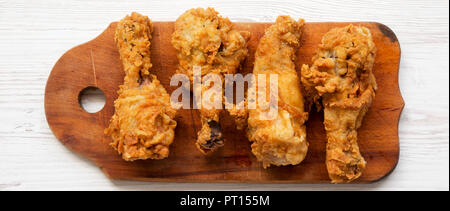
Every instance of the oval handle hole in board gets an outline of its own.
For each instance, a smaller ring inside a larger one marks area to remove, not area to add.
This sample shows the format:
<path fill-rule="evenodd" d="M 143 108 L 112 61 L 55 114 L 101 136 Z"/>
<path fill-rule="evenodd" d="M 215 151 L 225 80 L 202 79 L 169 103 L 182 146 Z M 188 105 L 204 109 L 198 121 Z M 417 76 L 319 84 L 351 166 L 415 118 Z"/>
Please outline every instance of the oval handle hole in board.
<path fill-rule="evenodd" d="M 106 98 L 102 90 L 98 88 L 93 86 L 90 86 L 85 88 L 80 92 L 78 96 L 78 100 L 79 104 L 83 110 L 89 113 L 95 113 L 99 111 L 104 107 L 106 100 Z"/>

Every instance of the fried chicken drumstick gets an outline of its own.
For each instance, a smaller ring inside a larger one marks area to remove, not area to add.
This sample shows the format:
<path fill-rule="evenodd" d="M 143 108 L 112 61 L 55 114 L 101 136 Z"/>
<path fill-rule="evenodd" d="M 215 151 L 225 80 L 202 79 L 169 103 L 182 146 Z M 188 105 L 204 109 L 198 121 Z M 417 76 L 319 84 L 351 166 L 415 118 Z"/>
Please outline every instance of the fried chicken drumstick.
<path fill-rule="evenodd" d="M 118 23 L 115 35 L 115 42 L 118 48 L 125 73 L 124 83 L 120 87 L 118 92 L 119 96 L 114 102 L 115 112 L 111 119 L 109 127 L 105 130 L 105 134 L 111 136 L 112 140 L 111 146 L 121 154 L 123 159 L 129 161 L 140 159 L 162 159 L 168 157 L 169 151 L 169 145 L 173 142 L 176 123 L 174 119 L 176 112 L 170 105 L 170 96 L 154 75 L 150 74 L 149 70 L 152 66 L 150 59 L 150 41 L 152 37 L 153 26 L 148 17 L 133 12 L 131 16 L 127 16 Z"/>
<path fill-rule="evenodd" d="M 295 21 L 288 16 L 279 16 L 273 25 L 266 29 L 265 34 L 261 39 L 257 48 L 255 56 L 255 62 L 253 72 L 255 78 L 258 78 L 258 74 L 265 74 L 267 83 L 270 74 L 278 74 L 278 97 L 278 109 L 273 119 L 264 119 L 262 113 L 267 111 L 267 109 L 262 109 L 258 101 L 256 109 L 249 108 L 248 130 L 247 133 L 249 139 L 252 143 L 252 152 L 263 165 L 264 169 L 271 165 L 295 165 L 303 161 L 306 155 L 308 147 L 308 143 L 306 140 L 306 129 L 304 123 L 307 119 L 308 115 L 304 110 L 304 103 L 303 94 L 301 90 L 300 83 L 295 67 L 296 50 L 300 47 L 300 41 L 304 20 Z M 253 82 L 247 93 L 255 92 L 259 95 L 259 90 L 262 85 Z M 269 90 L 269 86 L 266 86 L 266 90 Z"/>
<path fill-rule="evenodd" d="M 175 30 L 172 36 L 172 45 L 177 51 L 177 57 L 179 61 L 178 72 L 189 76 L 192 83 L 194 76 L 194 68 L 200 68 L 202 77 L 210 73 L 217 74 L 224 82 L 224 74 L 234 74 L 248 54 L 247 46 L 247 42 L 250 36 L 249 32 L 241 32 L 232 29 L 232 23 L 226 18 L 221 17 L 213 8 L 198 8 L 187 11 L 178 18 L 175 23 Z M 201 100 L 196 96 L 195 102 L 200 110 L 202 127 L 198 133 L 196 144 L 197 148 L 203 153 L 211 152 L 222 146 L 224 142 L 219 121 L 219 117 L 220 109 L 214 108 L 205 108 L 202 104 Z M 202 93 L 212 87 L 203 84 L 194 88 L 194 92 Z M 223 98 L 223 92 L 218 94 Z"/>
<path fill-rule="evenodd" d="M 313 66 L 303 65 L 301 70 L 302 82 L 307 92 L 313 96 L 316 101 L 321 97 L 324 110 L 324 123 L 327 134 L 326 163 L 329 175 L 333 183 L 338 183 L 349 182 L 358 178 L 362 173 L 365 168 L 366 162 L 360 153 L 357 141 L 357 130 L 360 126 L 363 118 L 370 106 L 374 97 L 377 86 L 372 70 L 376 53 L 376 49 L 370 32 L 368 28 L 350 25 L 343 28 L 336 28 L 331 30 L 323 36 L 322 43 L 312 60 Z"/>

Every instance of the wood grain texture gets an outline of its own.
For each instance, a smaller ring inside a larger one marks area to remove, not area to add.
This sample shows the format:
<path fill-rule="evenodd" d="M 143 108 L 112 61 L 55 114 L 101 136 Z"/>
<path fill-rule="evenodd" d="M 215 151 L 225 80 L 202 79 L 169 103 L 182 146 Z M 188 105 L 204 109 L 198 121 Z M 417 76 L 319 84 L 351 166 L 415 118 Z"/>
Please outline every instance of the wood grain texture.
<path fill-rule="evenodd" d="M 337 2 L 321 0 L 302 1 L 294 0 L 275 1 L 245 0 L 154 0 L 150 1 L 138 0 L 67 0 L 63 1 L 53 0 L 30 1 L 24 0 L 0 0 L 0 97 L 0 147 L 0 190 L 449 190 L 449 184 L 449 0 L 428 1 L 424 0 L 362 1 L 344 0 Z M 111 21 L 119 20 L 133 10 L 147 15 L 155 21 L 173 21 L 188 8 L 214 6 L 220 13 L 235 22 L 273 22 L 278 15 L 286 14 L 296 18 L 303 18 L 308 22 L 327 22 L 372 21 L 384 23 L 395 32 L 399 40 L 402 51 L 399 75 L 399 83 L 402 95 L 406 103 L 400 118 L 399 135 L 401 150 L 397 167 L 388 177 L 371 184 L 330 185 L 326 184 L 264 184 L 143 182 L 108 180 L 97 166 L 60 144 L 49 128 L 44 113 L 44 90 L 50 71 L 62 54 L 74 46 L 92 39 L 99 35 Z"/>
<path fill-rule="evenodd" d="M 300 165 L 263 169 L 261 165 L 251 153 L 250 144 L 243 132 L 236 130 L 231 118 L 224 111 L 221 120 L 226 145 L 217 152 L 205 157 L 194 147 L 197 131 L 201 127 L 198 110 L 180 110 L 176 118 L 177 124 L 175 139 L 168 159 L 126 162 L 108 145 L 112 140 L 103 133 L 114 111 L 113 103 L 116 98 L 119 85 L 123 83 L 124 76 L 118 52 L 113 41 L 116 23 L 113 23 L 96 39 L 68 51 L 58 60 L 48 79 L 45 95 L 45 107 L 47 120 L 56 137 L 67 147 L 91 160 L 102 169 L 109 178 L 116 179 L 155 181 L 229 182 L 276 183 L 327 183 L 329 180 L 325 165 L 325 151 L 326 137 L 323 125 L 323 113 L 312 113 L 307 125 L 307 138 L 310 144 L 308 155 Z M 400 50 L 397 38 L 389 28 L 379 23 L 352 23 L 368 27 L 372 32 L 375 44 L 378 49 L 374 70 L 379 88 L 377 95 L 359 132 L 360 149 L 367 162 L 367 167 L 362 177 L 354 182 L 359 183 L 375 181 L 387 175 L 397 164 L 399 153 L 398 130 L 398 120 L 404 105 L 398 86 L 398 70 L 400 59 Z M 155 74 L 170 93 L 178 87 L 170 87 L 170 79 L 177 67 L 176 51 L 171 47 L 171 35 L 173 31 L 173 22 L 155 22 L 151 48 L 153 65 L 151 72 Z M 310 64 L 311 59 L 323 35 L 332 28 L 345 26 L 350 23 L 306 23 L 302 39 L 302 46 L 297 53 L 296 67 L 300 68 L 302 64 Z M 249 45 L 249 58 L 245 61 L 241 74 L 252 73 L 256 47 L 266 28 L 271 23 L 235 23 L 235 29 L 251 31 L 252 35 Z M 78 97 L 82 89 L 92 86 L 100 88 L 106 94 L 106 104 L 102 110 L 93 114 L 85 112 L 79 104 Z"/>

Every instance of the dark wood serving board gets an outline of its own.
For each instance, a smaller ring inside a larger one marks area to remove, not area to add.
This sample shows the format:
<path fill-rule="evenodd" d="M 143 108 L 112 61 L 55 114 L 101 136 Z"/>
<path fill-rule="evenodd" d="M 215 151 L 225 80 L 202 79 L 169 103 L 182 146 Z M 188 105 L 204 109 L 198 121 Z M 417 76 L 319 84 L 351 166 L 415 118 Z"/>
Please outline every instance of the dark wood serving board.
<path fill-rule="evenodd" d="M 48 79 L 45 92 L 45 110 L 48 123 L 55 136 L 66 146 L 75 152 L 89 159 L 99 166 L 110 179 L 118 179 L 154 181 L 201 182 L 270 183 L 329 183 L 325 162 L 325 151 L 326 137 L 323 125 L 323 113 L 312 112 L 307 123 L 307 138 L 310 144 L 306 159 L 300 165 L 292 166 L 263 168 L 251 152 L 250 144 L 243 132 L 237 131 L 227 112 L 223 112 L 221 123 L 226 141 L 224 147 L 211 155 L 205 156 L 194 147 L 197 130 L 201 127 L 198 110 L 179 110 L 176 120 L 178 124 L 174 142 L 171 146 L 169 158 L 162 160 L 152 160 L 125 162 L 108 144 L 112 140 L 103 133 L 114 111 L 113 103 L 117 96 L 118 85 L 122 84 L 124 75 L 118 53 L 113 40 L 116 23 L 112 23 L 103 33 L 93 40 L 69 50 L 56 63 Z M 398 123 L 404 104 L 398 87 L 398 76 L 400 57 L 400 47 L 395 34 L 384 24 L 363 22 L 354 24 L 368 27 L 371 31 L 378 50 L 374 70 L 379 88 L 372 106 L 365 117 L 362 127 L 358 130 L 358 140 L 361 151 L 367 162 L 367 167 L 363 174 L 355 183 L 367 183 L 381 179 L 392 171 L 398 162 L 399 152 Z M 170 42 L 173 31 L 173 22 L 154 22 L 154 30 L 151 48 L 153 67 L 150 72 L 155 73 L 170 94 L 176 87 L 169 86 L 170 78 L 175 72 L 178 62 L 173 48 Z M 297 69 L 304 63 L 310 64 L 312 56 L 324 33 L 334 27 L 342 27 L 350 23 L 306 23 L 302 40 L 302 47 L 298 50 Z M 106 95 L 106 103 L 103 109 L 96 113 L 86 113 L 79 104 L 78 98 L 80 91 L 89 86 L 99 87 Z M 250 53 L 241 73 L 252 73 L 255 50 L 264 30 L 271 23 L 235 23 L 235 28 L 250 31 L 252 35 L 249 45 Z"/>

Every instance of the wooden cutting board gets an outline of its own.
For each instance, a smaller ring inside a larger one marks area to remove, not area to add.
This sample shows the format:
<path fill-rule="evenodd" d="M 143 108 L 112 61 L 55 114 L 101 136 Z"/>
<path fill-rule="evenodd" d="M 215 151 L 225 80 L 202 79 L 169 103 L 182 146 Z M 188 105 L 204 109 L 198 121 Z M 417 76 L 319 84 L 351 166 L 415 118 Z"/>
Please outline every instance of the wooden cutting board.
<path fill-rule="evenodd" d="M 176 118 L 177 124 L 175 141 L 170 147 L 170 155 L 168 159 L 126 162 L 108 145 L 111 140 L 103 132 L 114 112 L 113 102 L 117 97 L 118 86 L 122 84 L 124 75 L 118 52 L 113 41 L 114 33 L 117 23 L 112 23 L 103 33 L 93 40 L 69 50 L 56 63 L 48 79 L 45 92 L 45 110 L 48 123 L 55 136 L 66 146 L 75 152 L 89 159 L 102 169 L 110 179 L 119 179 L 153 181 L 202 182 L 269 183 L 329 183 L 325 162 L 325 151 L 326 137 L 323 125 L 323 113 L 312 112 L 307 123 L 307 138 L 310 144 L 306 159 L 300 165 L 292 166 L 263 168 L 251 152 L 250 144 L 243 132 L 236 130 L 227 112 L 223 112 L 221 123 L 226 141 L 225 146 L 211 155 L 204 156 L 194 146 L 197 130 L 201 129 L 198 110 L 180 110 Z M 398 74 L 400 58 L 400 48 L 396 36 L 387 26 L 377 23 L 354 23 L 354 25 L 367 26 L 371 31 L 378 50 L 374 70 L 379 88 L 375 99 L 358 132 L 358 140 L 361 152 L 368 163 L 363 175 L 353 183 L 367 183 L 381 179 L 392 171 L 398 162 L 399 154 L 398 121 L 404 105 L 398 86 Z M 170 42 L 173 31 L 173 22 L 154 22 L 154 30 L 151 48 L 153 68 L 151 70 L 170 93 L 177 88 L 169 86 L 170 78 L 177 68 L 176 54 Z M 350 23 L 306 23 L 302 40 L 302 47 L 298 50 L 297 68 L 306 63 L 311 65 L 311 58 L 321 40 L 322 35 L 334 27 L 342 27 Z M 101 88 L 106 97 L 106 103 L 103 109 L 96 113 L 87 113 L 81 107 L 78 100 L 79 94 L 83 89 L 90 86 Z M 254 54 L 259 40 L 270 23 L 235 23 L 235 28 L 250 31 L 252 35 L 249 45 L 250 52 L 241 73 L 252 73 Z"/>

